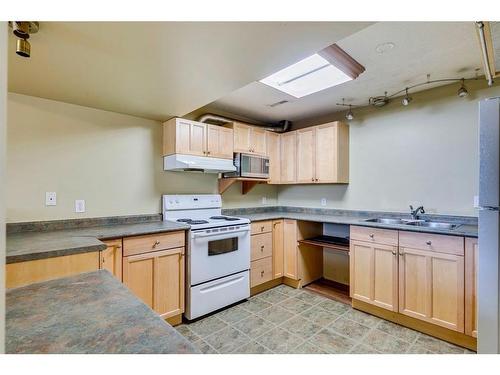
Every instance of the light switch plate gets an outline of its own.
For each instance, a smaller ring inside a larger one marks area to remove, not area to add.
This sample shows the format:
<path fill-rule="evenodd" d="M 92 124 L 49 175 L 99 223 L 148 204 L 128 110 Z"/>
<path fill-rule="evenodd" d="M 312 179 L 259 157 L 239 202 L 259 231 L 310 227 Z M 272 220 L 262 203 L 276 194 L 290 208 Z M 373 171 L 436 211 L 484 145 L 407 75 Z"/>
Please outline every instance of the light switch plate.
<path fill-rule="evenodd" d="M 327 204 L 327 199 L 325 198 L 321 198 L 321 206 L 326 206 Z"/>
<path fill-rule="evenodd" d="M 46 192 L 45 195 L 45 205 L 48 206 L 54 206 L 58 203 L 57 202 L 56 192 Z"/>
<path fill-rule="evenodd" d="M 81 213 L 85 212 L 85 200 L 75 200 L 75 212 L 77 213 Z"/>

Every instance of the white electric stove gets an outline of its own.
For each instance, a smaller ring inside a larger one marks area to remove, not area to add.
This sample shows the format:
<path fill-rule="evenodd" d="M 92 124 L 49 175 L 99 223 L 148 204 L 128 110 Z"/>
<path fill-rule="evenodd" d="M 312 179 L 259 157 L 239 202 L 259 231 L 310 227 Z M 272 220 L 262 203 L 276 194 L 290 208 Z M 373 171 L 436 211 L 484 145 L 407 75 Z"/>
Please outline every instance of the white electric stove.
<path fill-rule="evenodd" d="M 178 222 L 183 222 L 190 225 L 188 240 L 186 263 L 186 306 L 185 317 L 190 320 L 194 319 L 249 297 L 250 293 L 250 281 L 249 277 L 250 261 L 250 220 L 243 218 L 221 215 L 221 195 L 163 195 L 163 220 Z"/>

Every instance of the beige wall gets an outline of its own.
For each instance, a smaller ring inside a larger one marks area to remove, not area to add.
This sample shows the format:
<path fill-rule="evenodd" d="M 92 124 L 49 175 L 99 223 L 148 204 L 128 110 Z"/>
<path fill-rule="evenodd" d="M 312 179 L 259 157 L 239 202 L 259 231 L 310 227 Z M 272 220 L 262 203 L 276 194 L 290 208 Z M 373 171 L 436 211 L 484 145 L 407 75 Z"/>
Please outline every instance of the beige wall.
<path fill-rule="evenodd" d="M 5 151 L 6 141 L 5 134 L 6 130 L 7 90 L 7 22 L 0 22 L 0 353 L 4 353 L 5 349 L 5 335 L 4 331 L 5 327 L 5 241 Z"/>
<path fill-rule="evenodd" d="M 284 205 L 321 207 L 320 198 L 327 198 L 327 207 L 346 209 L 407 211 L 409 204 L 418 205 L 423 204 L 428 212 L 443 214 L 478 215 L 473 206 L 474 196 L 478 194 L 478 99 L 500 94 L 500 86 L 487 89 L 484 81 L 467 84 L 471 93 L 467 99 L 461 99 L 456 96 L 457 85 L 452 85 L 412 95 L 414 99 L 410 106 L 404 108 L 398 100 L 383 108 L 366 108 L 354 110 L 355 118 L 350 125 L 350 183 L 346 185 L 321 185 L 283 186 L 279 188 L 278 203 Z M 296 128 L 317 124 L 342 118 L 343 114 L 339 114 L 297 123 Z"/>
<path fill-rule="evenodd" d="M 159 122 L 50 100 L 10 93 L 8 97 L 7 206 L 7 218 L 8 222 L 158 213 L 161 209 L 160 196 L 166 193 L 217 193 L 217 175 L 193 173 L 164 172 L 162 168 L 161 147 L 161 127 Z M 253 206 L 261 204 L 262 195 L 270 198 L 269 204 L 276 203 L 276 187 L 260 186 L 243 198 L 235 185 L 223 195 L 224 207 Z M 55 191 L 57 195 L 57 206 L 45 207 L 45 195 L 46 191 Z M 74 199 L 86 199 L 86 212 L 80 215 L 74 212 Z"/>

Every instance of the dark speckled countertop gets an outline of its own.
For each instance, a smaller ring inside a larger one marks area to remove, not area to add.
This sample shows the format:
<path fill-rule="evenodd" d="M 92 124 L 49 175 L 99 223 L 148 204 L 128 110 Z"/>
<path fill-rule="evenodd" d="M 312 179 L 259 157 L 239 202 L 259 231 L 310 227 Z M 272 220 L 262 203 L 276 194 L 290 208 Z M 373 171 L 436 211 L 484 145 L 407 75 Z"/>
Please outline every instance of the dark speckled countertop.
<path fill-rule="evenodd" d="M 107 247 L 101 240 L 131 236 L 164 232 L 183 230 L 187 230 L 191 226 L 184 224 L 158 220 L 146 222 L 121 224 L 110 224 L 106 222 L 99 226 L 53 230 L 49 224 L 39 226 L 34 229 L 27 231 L 14 231 L 7 234 L 6 249 L 6 263 L 13 263 L 31 260 L 81 253 L 103 250 Z"/>
<path fill-rule="evenodd" d="M 278 206 L 274 207 L 267 207 L 232 209 L 226 209 L 223 213 L 227 215 L 233 215 L 247 218 L 252 221 L 256 221 L 276 219 L 289 219 L 336 224 L 353 225 L 400 230 L 461 236 L 472 237 L 478 237 L 477 217 L 442 215 L 421 215 L 421 218 L 431 220 L 447 222 L 458 224 L 458 227 L 451 229 L 446 229 L 422 227 L 402 224 L 386 224 L 364 221 L 367 219 L 381 217 L 391 218 L 395 217 L 409 219 L 409 214 L 385 212 L 363 211 L 310 208 Z"/>
<path fill-rule="evenodd" d="M 6 294 L 6 353 L 120 353 L 124 354 L 141 353 L 199 353 L 194 346 L 158 315 L 138 299 L 122 284 L 106 271 L 102 270 L 59 279 L 8 290 Z"/>

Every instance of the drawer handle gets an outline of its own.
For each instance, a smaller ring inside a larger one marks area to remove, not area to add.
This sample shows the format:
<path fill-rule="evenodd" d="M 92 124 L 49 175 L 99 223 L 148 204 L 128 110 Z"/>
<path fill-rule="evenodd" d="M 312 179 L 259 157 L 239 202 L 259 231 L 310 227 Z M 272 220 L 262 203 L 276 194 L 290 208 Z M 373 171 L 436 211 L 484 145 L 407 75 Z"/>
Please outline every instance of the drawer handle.
<path fill-rule="evenodd" d="M 392 251 L 392 253 L 395 257 L 397 255 L 396 251 Z"/>
<path fill-rule="evenodd" d="M 263 226 L 261 226 L 261 232 L 264 231 L 265 227 Z"/>
<path fill-rule="evenodd" d="M 158 240 L 157 239 L 153 245 L 153 249 L 154 248 L 160 244 L 160 241 Z"/>
<path fill-rule="evenodd" d="M 427 243 L 426 244 L 430 246 L 431 244 L 432 246 L 432 242 L 429 240 L 425 242 Z"/>
<path fill-rule="evenodd" d="M 261 271 L 261 277 L 265 276 L 264 275 L 264 271 Z"/>
<path fill-rule="evenodd" d="M 264 245 L 262 245 L 261 248 L 261 252 L 265 251 L 264 250 Z"/>
<path fill-rule="evenodd" d="M 368 235 L 370 236 L 369 237 L 373 239 L 374 238 L 374 234 L 372 233 Z"/>
<path fill-rule="evenodd" d="M 405 254 L 401 251 L 399 254 L 399 256 L 403 256 Z"/>

